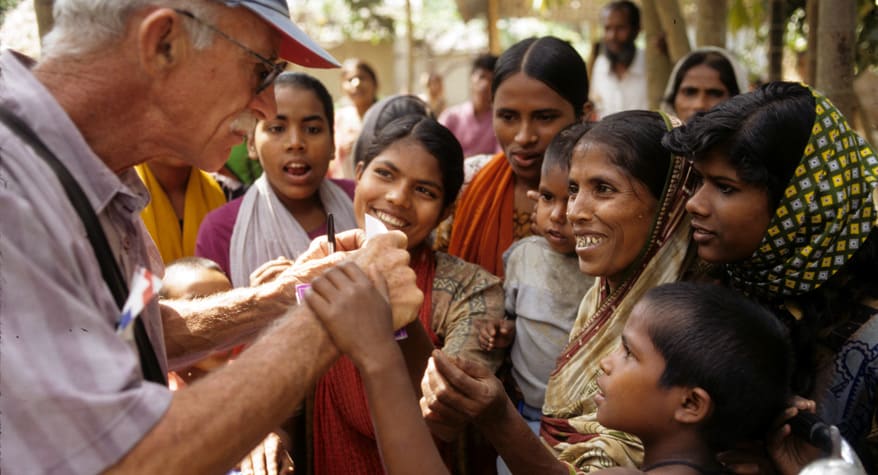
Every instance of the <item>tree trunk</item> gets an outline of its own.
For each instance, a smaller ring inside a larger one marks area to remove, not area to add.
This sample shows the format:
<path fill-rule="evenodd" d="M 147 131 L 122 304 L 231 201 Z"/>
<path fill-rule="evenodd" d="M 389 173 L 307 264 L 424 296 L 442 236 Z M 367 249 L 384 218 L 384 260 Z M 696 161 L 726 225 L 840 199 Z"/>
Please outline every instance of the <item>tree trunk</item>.
<path fill-rule="evenodd" d="M 660 3 L 661 8 L 656 8 L 662 29 L 665 34 L 665 37 L 671 62 L 674 63 L 690 52 L 690 45 L 686 31 L 686 23 L 681 11 L 678 0 L 661 0 Z"/>
<path fill-rule="evenodd" d="M 715 46 L 724 48 L 726 41 L 726 29 L 728 8 L 727 7 L 727 0 L 696 0 L 696 47 L 707 46 Z"/>
<path fill-rule="evenodd" d="M 665 43 L 665 36 L 660 23 L 657 10 L 656 0 L 641 0 L 641 22 L 646 41 L 645 60 L 649 105 L 650 109 L 657 109 L 662 101 L 664 90 L 670 74 L 672 66 Z"/>
<path fill-rule="evenodd" d="M 487 19 L 489 50 L 493 55 L 500 55 L 502 51 L 499 39 L 499 33 L 497 25 L 500 16 L 499 9 L 499 0 L 488 0 Z"/>
<path fill-rule="evenodd" d="M 415 94 L 414 77 L 415 51 L 414 29 L 412 17 L 412 13 L 411 0 L 406 0 L 405 4 L 406 26 L 406 42 L 407 54 L 406 77 L 406 92 L 410 94 Z"/>
<path fill-rule="evenodd" d="M 54 24 L 53 17 L 53 6 L 54 0 L 34 0 L 34 8 L 37 20 L 39 36 L 42 38 L 50 31 Z"/>
<path fill-rule="evenodd" d="M 771 0 L 769 19 L 768 71 L 768 81 L 777 81 L 782 79 L 783 40 L 785 25 L 785 9 L 784 0 Z"/>
<path fill-rule="evenodd" d="M 818 34 L 819 4 L 817 0 L 807 0 L 806 7 L 806 19 L 808 27 L 805 69 L 805 77 L 803 78 L 807 84 L 815 85 L 816 77 L 818 55 L 817 52 L 819 43 Z"/>
<path fill-rule="evenodd" d="M 824 93 L 849 120 L 853 120 L 857 102 L 853 89 L 855 50 L 855 33 L 857 14 L 856 0 L 819 1 L 818 26 L 818 34 L 820 38 L 817 48 L 818 56 L 816 78 L 816 87 Z"/>

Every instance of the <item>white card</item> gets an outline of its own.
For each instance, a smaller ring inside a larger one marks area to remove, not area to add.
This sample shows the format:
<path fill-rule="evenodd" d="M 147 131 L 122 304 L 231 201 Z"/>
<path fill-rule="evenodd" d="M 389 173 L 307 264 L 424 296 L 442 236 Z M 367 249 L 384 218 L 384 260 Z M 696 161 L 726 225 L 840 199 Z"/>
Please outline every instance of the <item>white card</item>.
<path fill-rule="evenodd" d="M 387 233 L 388 230 L 384 224 L 378 219 L 367 213 L 365 215 L 365 232 L 367 240 L 377 235 Z"/>

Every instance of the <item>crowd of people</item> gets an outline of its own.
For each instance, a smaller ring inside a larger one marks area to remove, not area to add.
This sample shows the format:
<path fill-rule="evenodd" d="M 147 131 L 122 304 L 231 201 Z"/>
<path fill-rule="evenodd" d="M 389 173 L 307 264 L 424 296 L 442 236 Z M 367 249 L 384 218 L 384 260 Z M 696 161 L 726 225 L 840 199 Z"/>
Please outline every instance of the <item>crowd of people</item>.
<path fill-rule="evenodd" d="M 377 97 L 379 71 L 358 58 L 339 63 L 291 22 L 285 0 L 55 0 L 55 23 L 38 62 L 6 49 L 0 55 L 0 371 L 0 471 L 11 473 L 237 473 L 389 474 L 794 473 L 826 454 L 791 429 L 791 420 L 806 412 L 837 428 L 869 471 L 878 470 L 878 220 L 878 155 L 826 96 L 805 84 L 773 81 L 750 92 L 745 71 L 727 50 L 699 47 L 676 63 L 658 112 L 647 110 L 644 54 L 633 43 L 640 29 L 640 9 L 629 0 L 610 1 L 600 13 L 605 34 L 591 67 L 569 43 L 551 36 L 523 39 L 498 55 L 482 54 L 472 60 L 468 102 L 445 105 L 440 75 L 424 75 L 430 94 Z M 341 68 L 347 104 L 337 108 L 325 85 L 308 73 L 286 71 L 287 60 L 309 68 Z M 260 171 L 232 193 L 208 173 L 235 168 L 226 161 L 243 153 Z"/>

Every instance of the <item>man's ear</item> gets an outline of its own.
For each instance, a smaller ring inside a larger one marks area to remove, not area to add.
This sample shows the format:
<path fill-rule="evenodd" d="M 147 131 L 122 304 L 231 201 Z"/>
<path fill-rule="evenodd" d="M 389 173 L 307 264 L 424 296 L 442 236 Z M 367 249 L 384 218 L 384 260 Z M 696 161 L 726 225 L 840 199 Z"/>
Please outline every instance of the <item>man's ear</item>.
<path fill-rule="evenodd" d="M 252 131 L 245 137 L 245 143 L 247 150 L 249 159 L 258 161 L 259 159 L 258 153 L 256 149 L 254 136 L 256 131 Z"/>
<path fill-rule="evenodd" d="M 140 58 L 143 69 L 149 75 L 155 77 L 161 76 L 181 62 L 190 51 L 191 45 L 189 35 L 183 24 L 183 17 L 169 8 L 161 8 L 147 14 L 141 21 L 138 28 L 138 34 Z"/>
<path fill-rule="evenodd" d="M 705 420 L 712 412 L 713 408 L 713 401 L 709 394 L 703 388 L 697 387 L 692 388 L 686 388 L 682 395 L 681 402 L 674 415 L 676 421 L 686 424 L 698 424 Z"/>

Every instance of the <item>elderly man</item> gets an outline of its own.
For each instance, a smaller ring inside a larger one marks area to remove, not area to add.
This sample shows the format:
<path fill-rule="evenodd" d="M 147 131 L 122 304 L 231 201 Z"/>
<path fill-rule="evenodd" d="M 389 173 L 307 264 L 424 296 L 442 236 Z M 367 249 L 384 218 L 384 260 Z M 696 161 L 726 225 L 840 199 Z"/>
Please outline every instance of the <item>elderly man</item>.
<path fill-rule="evenodd" d="M 147 302 L 136 323 L 119 333 L 121 291 L 138 266 L 162 274 L 157 251 L 138 216 L 149 198 L 132 167 L 155 156 L 172 156 L 205 170 L 219 169 L 232 146 L 239 142 L 248 118 L 274 116 L 273 78 L 284 68 L 278 57 L 314 67 L 336 67 L 336 62 L 291 23 L 285 0 L 55 0 L 55 27 L 45 41 L 43 58 L 38 64 L 7 50 L 0 54 L 0 225 L 0 473 L 224 473 L 301 402 L 303 395 L 338 354 L 326 332 L 307 307 L 292 307 L 295 283 L 312 279 L 322 269 L 346 257 L 363 266 L 374 279 L 388 279 L 397 328 L 413 317 L 419 300 L 401 232 L 378 237 L 357 250 L 326 255 L 325 246 L 315 246 L 302 261 L 266 284 L 192 302 Z M 169 367 L 188 364 L 215 347 L 232 344 L 254 334 L 276 319 L 276 323 L 232 365 L 172 395 L 160 380 Z M 361 234 L 342 236 L 338 245 L 343 251 L 360 247 Z"/>
<path fill-rule="evenodd" d="M 649 109 L 647 94 L 647 83 L 644 54 L 635 44 L 640 28 L 640 12 L 636 4 L 628 0 L 618 0 L 607 4 L 602 8 L 600 17 L 604 32 L 600 53 L 596 59 L 590 76 L 591 80 L 590 98 L 600 119 L 612 113 L 633 109 Z"/>

